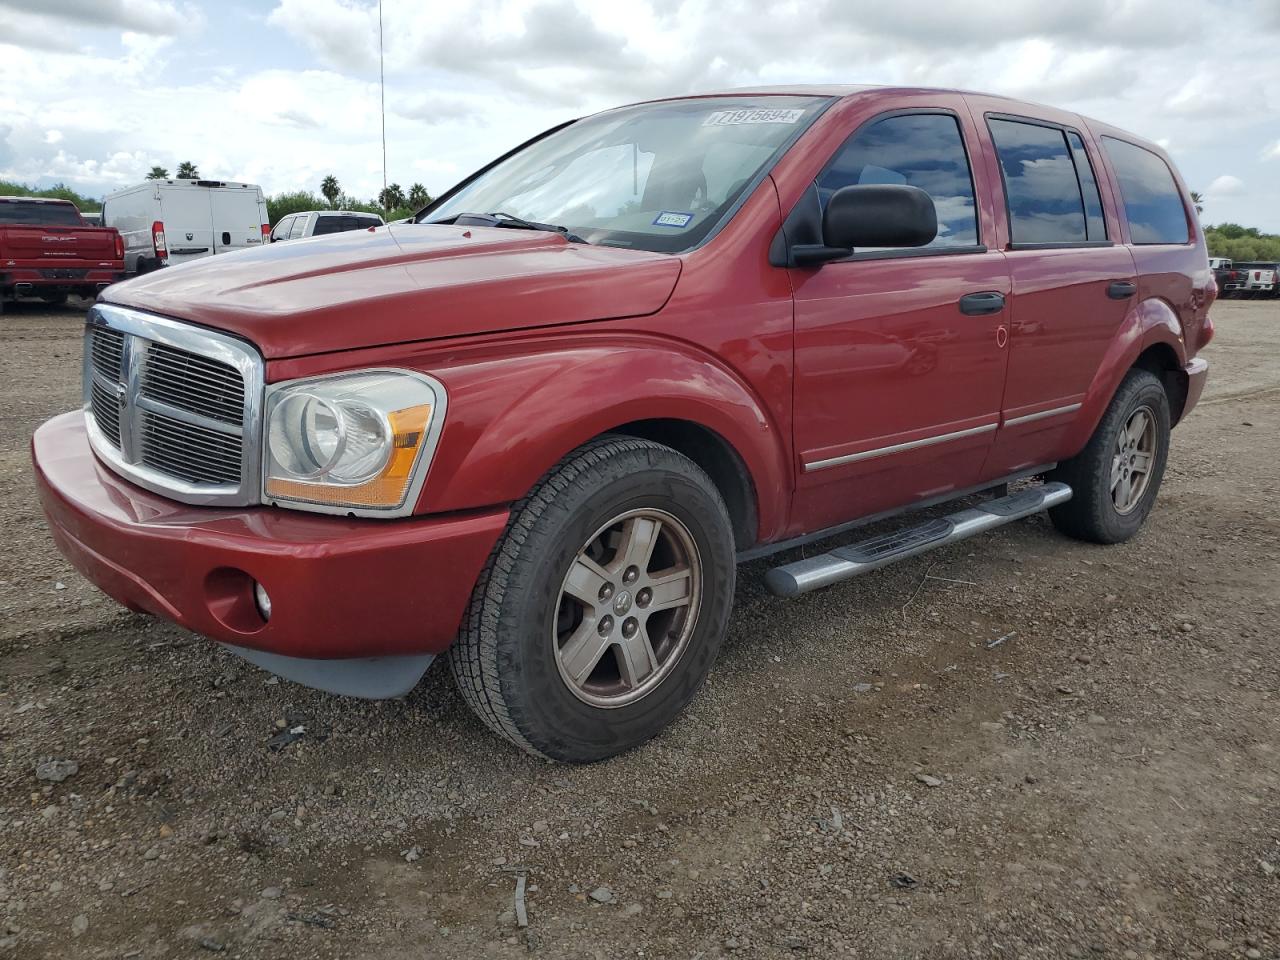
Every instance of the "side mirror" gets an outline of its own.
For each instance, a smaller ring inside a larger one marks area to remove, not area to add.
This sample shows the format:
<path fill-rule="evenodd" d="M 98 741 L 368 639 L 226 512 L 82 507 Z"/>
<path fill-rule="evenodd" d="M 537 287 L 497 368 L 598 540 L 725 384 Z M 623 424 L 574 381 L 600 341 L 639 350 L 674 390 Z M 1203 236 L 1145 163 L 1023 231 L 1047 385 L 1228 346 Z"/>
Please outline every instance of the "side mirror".
<path fill-rule="evenodd" d="M 822 222 L 823 244 L 798 247 L 792 253 L 797 265 L 814 265 L 848 256 L 858 247 L 887 248 L 907 248 L 927 245 L 937 237 L 937 215 L 931 195 L 919 188 L 905 185 L 867 185 L 846 186 L 836 191 L 828 200 Z"/>

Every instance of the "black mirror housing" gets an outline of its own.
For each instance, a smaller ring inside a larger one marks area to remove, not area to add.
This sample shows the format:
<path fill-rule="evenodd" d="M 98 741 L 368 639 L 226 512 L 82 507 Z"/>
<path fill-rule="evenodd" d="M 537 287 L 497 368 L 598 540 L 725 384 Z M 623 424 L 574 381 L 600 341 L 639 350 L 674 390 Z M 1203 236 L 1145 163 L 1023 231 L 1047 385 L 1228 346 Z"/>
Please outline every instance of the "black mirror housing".
<path fill-rule="evenodd" d="M 905 248 L 925 246 L 937 237 L 937 214 L 931 195 L 919 188 L 905 185 L 865 185 L 845 186 L 829 197 L 823 216 L 823 242 L 829 248 L 855 249 L 861 247 L 888 248 Z"/>

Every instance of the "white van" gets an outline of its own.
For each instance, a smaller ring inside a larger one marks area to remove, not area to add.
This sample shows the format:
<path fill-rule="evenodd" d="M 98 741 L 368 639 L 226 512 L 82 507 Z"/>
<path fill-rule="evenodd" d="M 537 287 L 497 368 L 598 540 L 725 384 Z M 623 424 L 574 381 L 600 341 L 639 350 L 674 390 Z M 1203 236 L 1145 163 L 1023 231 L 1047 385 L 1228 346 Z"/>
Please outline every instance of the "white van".
<path fill-rule="evenodd" d="M 175 265 L 191 260 L 263 244 L 271 231 L 263 192 L 258 185 L 224 181 L 171 179 L 150 181 L 109 194 L 102 204 L 102 223 L 116 228 L 124 239 L 126 274 L 144 273 L 164 265 Z"/>

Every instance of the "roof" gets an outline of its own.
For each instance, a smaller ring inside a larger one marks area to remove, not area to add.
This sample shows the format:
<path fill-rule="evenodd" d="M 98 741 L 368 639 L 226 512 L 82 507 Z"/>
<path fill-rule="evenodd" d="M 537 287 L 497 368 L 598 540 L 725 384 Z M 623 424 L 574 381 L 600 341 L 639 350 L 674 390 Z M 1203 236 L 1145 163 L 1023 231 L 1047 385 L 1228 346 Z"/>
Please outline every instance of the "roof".
<path fill-rule="evenodd" d="M 1055 111 L 1064 116 L 1078 117 L 1098 133 L 1113 133 L 1164 153 L 1164 149 L 1157 144 L 1140 136 L 1078 113 L 1070 109 L 1004 95 L 958 88 L 900 85 L 854 84 L 795 84 L 781 85 L 749 86 L 708 91 L 698 91 L 678 96 L 659 98 L 655 101 L 693 99 L 705 97 L 798 96 L 844 98 L 867 94 L 911 95 L 916 94 L 943 94 L 980 97 L 1008 102 L 1012 107 L 1031 106 L 1046 111 Z"/>
<path fill-rule="evenodd" d="M 0 201 L 17 201 L 41 203 L 53 203 L 72 204 L 72 201 L 62 198 L 52 198 L 25 196 L 0 196 Z"/>
<path fill-rule="evenodd" d="M 290 214 L 285 215 L 308 215 L 313 213 L 323 215 L 334 215 L 357 216 L 375 217 L 382 218 L 379 214 L 366 211 L 357 211 L 341 209 L 314 209 L 310 210 L 294 211 Z"/>

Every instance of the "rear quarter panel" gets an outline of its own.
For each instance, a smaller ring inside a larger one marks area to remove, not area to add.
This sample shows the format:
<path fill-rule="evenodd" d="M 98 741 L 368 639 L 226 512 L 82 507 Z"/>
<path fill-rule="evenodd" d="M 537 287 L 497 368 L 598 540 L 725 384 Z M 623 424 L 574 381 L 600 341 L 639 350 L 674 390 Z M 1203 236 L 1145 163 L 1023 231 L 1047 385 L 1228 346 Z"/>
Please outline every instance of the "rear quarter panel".
<path fill-rule="evenodd" d="M 1184 366 L 1195 356 L 1203 342 L 1209 308 L 1213 300 L 1215 287 L 1203 233 L 1179 171 L 1161 148 L 1130 133 L 1095 121 L 1086 121 L 1099 148 L 1101 187 L 1110 192 L 1111 202 L 1119 215 L 1120 239 L 1132 253 L 1137 273 L 1138 293 L 1122 327 L 1110 343 L 1096 373 L 1079 416 L 1065 443 L 1067 457 L 1084 448 L 1119 384 L 1145 350 L 1160 344 L 1171 350 L 1179 366 Z M 1104 141 L 1109 136 L 1139 145 L 1159 156 L 1169 169 L 1177 185 L 1187 221 L 1189 240 L 1183 244 L 1135 244 L 1125 210 L 1123 193 Z"/>

